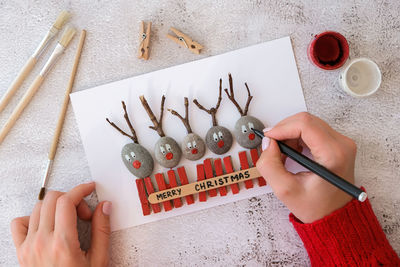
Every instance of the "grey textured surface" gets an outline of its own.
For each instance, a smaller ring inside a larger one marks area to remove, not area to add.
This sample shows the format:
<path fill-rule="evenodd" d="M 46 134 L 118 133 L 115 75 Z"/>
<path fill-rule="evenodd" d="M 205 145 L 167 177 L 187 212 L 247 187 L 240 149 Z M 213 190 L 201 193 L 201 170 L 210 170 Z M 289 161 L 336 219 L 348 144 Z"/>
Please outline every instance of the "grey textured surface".
<path fill-rule="evenodd" d="M 159 138 L 156 143 L 154 149 L 154 156 L 156 161 L 162 166 L 168 168 L 172 168 L 178 165 L 182 156 L 182 152 L 180 147 L 176 141 L 173 138 L 166 136 Z"/>
<path fill-rule="evenodd" d="M 262 131 L 265 127 L 262 122 L 258 119 L 252 116 L 248 115 L 239 118 L 235 124 L 233 131 L 233 133 L 235 137 L 235 139 L 242 147 L 247 148 L 254 148 L 258 147 L 261 143 L 262 139 L 256 136 L 255 135 L 252 130 L 254 127 L 254 129 Z"/>
<path fill-rule="evenodd" d="M 206 146 L 204 141 L 198 134 L 194 133 L 188 133 L 184 138 L 181 145 L 181 148 L 183 156 L 188 159 L 193 161 L 198 160 L 204 156 L 206 150 Z"/>
<path fill-rule="evenodd" d="M 140 178 L 144 178 L 149 176 L 152 174 L 154 167 L 154 162 L 152 157 L 148 150 L 141 145 L 136 143 L 128 143 L 122 148 L 121 153 L 121 159 L 124 163 L 126 167 L 135 177 Z"/>
<path fill-rule="evenodd" d="M 209 149 L 215 154 L 220 155 L 224 154 L 228 152 L 232 146 L 233 141 L 233 137 L 232 134 L 229 129 L 228 129 L 223 126 L 217 125 L 218 126 L 213 126 L 207 131 L 205 139 L 205 142 L 208 148 Z"/>
<path fill-rule="evenodd" d="M 75 90 L 83 90 L 89 87 L 209 56 L 284 36 L 291 35 L 308 109 L 330 123 L 334 128 L 355 139 L 359 149 L 356 167 L 357 183 L 367 188 L 375 212 L 395 250 L 400 254 L 400 190 L 399 186 L 400 144 L 399 130 L 400 38 L 400 1 L 338 1 L 243 1 L 235 3 L 231 1 L 82 1 L 0 1 L 0 95 L 4 92 L 61 9 L 66 8 L 74 12 L 73 23 L 89 30 L 76 83 Z M 191 214 L 112 233 L 111 266 L 212 265 L 259 265 L 278 266 L 309 265 L 308 258 L 300 240 L 288 221 L 288 210 L 271 194 Z M 46 156 L 72 64 L 74 51 L 77 44 L 77 39 L 53 71 L 0 148 L 0 206 L 2 213 L 0 220 L 0 266 L 16 266 L 17 262 L 9 230 L 9 223 L 13 217 L 28 214 L 34 206 L 46 160 Z M 363 56 L 372 58 L 381 68 L 383 75 L 382 87 L 374 96 L 364 99 L 355 99 L 344 94 L 339 88 L 337 71 L 327 72 L 314 68 L 307 59 L 306 49 L 312 35 L 328 29 L 339 31 L 348 38 L 351 58 Z M 50 188 L 60 190 L 68 190 L 76 184 L 90 180 L 89 170 L 72 111 L 69 109 L 51 177 Z M 136 58 L 139 23 L 141 19 L 153 21 L 151 60 L 145 63 Z M 170 26 L 174 26 L 189 34 L 206 47 L 200 56 L 194 55 L 167 39 L 165 35 Z M 33 78 L 32 74 L 9 106 L 0 116 L 2 125 Z M 89 235 L 87 224 L 80 224 L 83 245 L 87 248 Z M 93 195 L 89 200 L 92 206 L 97 202 Z"/>

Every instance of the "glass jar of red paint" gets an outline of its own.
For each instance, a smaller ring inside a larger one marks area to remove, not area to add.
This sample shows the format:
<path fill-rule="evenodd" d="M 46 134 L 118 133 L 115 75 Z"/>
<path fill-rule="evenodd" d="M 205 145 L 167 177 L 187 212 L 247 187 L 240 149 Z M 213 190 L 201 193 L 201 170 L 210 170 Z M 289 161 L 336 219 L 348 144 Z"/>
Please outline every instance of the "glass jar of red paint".
<path fill-rule="evenodd" d="M 313 39 L 309 44 L 307 53 L 310 60 L 314 65 L 322 69 L 328 70 L 332 70 L 337 69 L 343 66 L 347 60 L 349 56 L 349 46 L 347 41 L 345 37 L 341 34 L 337 32 L 331 31 L 328 31 L 315 35 Z"/>

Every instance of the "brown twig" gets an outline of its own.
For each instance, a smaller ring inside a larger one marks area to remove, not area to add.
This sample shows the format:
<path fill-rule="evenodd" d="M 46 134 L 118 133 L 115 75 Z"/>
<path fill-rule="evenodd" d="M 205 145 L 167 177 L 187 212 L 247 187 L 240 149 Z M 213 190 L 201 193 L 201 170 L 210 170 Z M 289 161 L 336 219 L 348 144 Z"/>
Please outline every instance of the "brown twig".
<path fill-rule="evenodd" d="M 122 106 L 124 110 L 124 117 L 132 133 L 132 135 L 130 135 L 125 132 L 121 129 L 113 122 L 112 122 L 107 118 L 106 117 L 106 121 L 113 127 L 117 130 L 123 135 L 129 137 L 134 143 L 138 143 L 138 141 L 136 133 L 130 121 L 126 110 L 126 106 L 123 100 L 122 102 Z"/>
<path fill-rule="evenodd" d="M 243 114 L 243 116 L 246 116 L 247 115 L 250 103 L 253 97 L 254 96 L 251 96 L 249 88 L 247 84 L 247 82 L 245 82 L 245 85 L 248 93 L 248 97 L 247 100 Z"/>
<path fill-rule="evenodd" d="M 216 113 L 219 107 L 222 100 L 222 95 L 221 97 L 222 89 L 222 79 L 220 79 L 219 91 L 219 95 L 216 106 L 209 109 L 207 109 L 199 103 L 198 103 L 197 99 L 194 99 L 193 101 L 196 106 L 200 109 L 208 113 L 212 116 L 212 120 L 213 126 L 217 126 Z"/>
<path fill-rule="evenodd" d="M 122 106 L 124 111 L 124 117 L 131 131 L 132 135 L 132 141 L 133 139 L 135 143 L 138 143 L 138 139 L 135 131 L 132 125 L 128 116 L 127 109 L 126 111 L 126 106 L 124 101 L 120 101 L 122 102 Z"/>
<path fill-rule="evenodd" d="M 230 94 L 228 93 L 228 89 L 225 88 L 224 90 L 228 97 L 238 110 L 241 116 L 246 116 L 248 112 L 249 105 L 253 97 L 254 96 L 251 96 L 249 88 L 246 82 L 245 84 L 248 94 L 247 103 L 246 101 L 245 109 L 243 110 L 235 99 L 234 96 L 233 83 L 232 76 L 229 72 L 228 77 L 229 75 L 229 80 Z"/>
<path fill-rule="evenodd" d="M 147 113 L 151 121 L 153 122 L 154 126 L 150 126 L 148 127 L 154 130 L 158 133 L 160 137 L 164 137 L 165 135 L 162 128 L 162 121 L 164 109 L 165 97 L 163 94 L 161 101 L 161 109 L 160 116 L 159 120 L 157 120 L 148 103 L 144 96 L 143 95 L 139 97 L 141 101 L 143 106 Z"/>
<path fill-rule="evenodd" d="M 126 133 L 118 127 L 115 123 L 111 122 L 107 117 L 106 120 L 111 126 L 112 126 L 116 129 L 123 135 L 128 137 L 135 143 L 137 143 L 137 140 L 132 137 L 134 136 L 130 136 L 130 135 Z"/>
<path fill-rule="evenodd" d="M 167 110 L 171 112 L 171 114 L 172 114 L 178 117 L 183 123 L 186 129 L 188 134 L 192 133 L 192 130 L 189 122 L 188 107 L 189 104 L 188 99 L 187 97 L 184 97 L 185 113 L 185 117 L 182 117 L 179 113 L 174 110 L 170 109 Z"/>

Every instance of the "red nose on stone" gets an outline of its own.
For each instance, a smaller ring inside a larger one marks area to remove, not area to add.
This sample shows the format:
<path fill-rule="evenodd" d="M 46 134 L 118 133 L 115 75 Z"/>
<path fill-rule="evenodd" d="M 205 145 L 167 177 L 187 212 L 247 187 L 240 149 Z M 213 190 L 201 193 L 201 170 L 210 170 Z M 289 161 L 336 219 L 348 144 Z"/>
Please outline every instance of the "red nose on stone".
<path fill-rule="evenodd" d="M 173 158 L 173 153 L 170 152 L 166 154 L 165 158 L 168 160 L 174 159 Z"/>
<path fill-rule="evenodd" d="M 224 141 L 222 140 L 220 140 L 217 144 L 219 148 L 222 148 L 224 145 Z"/>
<path fill-rule="evenodd" d="M 248 136 L 249 140 L 254 140 L 255 138 L 255 134 L 254 133 L 250 133 Z"/>
<path fill-rule="evenodd" d="M 133 162 L 133 166 L 135 169 L 139 169 L 141 166 L 141 165 L 140 161 L 136 160 Z"/>
<path fill-rule="evenodd" d="M 193 148 L 191 152 L 193 154 L 197 154 L 198 153 L 198 149 L 197 148 Z"/>

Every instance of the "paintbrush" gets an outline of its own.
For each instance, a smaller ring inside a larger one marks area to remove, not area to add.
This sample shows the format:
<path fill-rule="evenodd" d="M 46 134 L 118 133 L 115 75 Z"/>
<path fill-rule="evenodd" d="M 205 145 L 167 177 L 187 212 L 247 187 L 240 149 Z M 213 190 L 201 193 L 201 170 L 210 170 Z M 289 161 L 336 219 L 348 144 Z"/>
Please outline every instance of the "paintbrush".
<path fill-rule="evenodd" d="M 333 185 L 342 190 L 351 196 L 357 199 L 362 202 L 366 200 L 367 194 L 359 188 L 337 175 L 327 169 L 309 158 L 293 149 L 281 141 L 277 140 L 276 141 L 281 151 L 281 152 L 310 171 L 316 174 Z M 260 138 L 264 138 L 264 132 L 254 129 L 251 130 Z"/>
<path fill-rule="evenodd" d="M 17 76 L 12 83 L 0 100 L 0 112 L 5 108 L 17 90 L 31 71 L 37 62 L 39 58 L 43 53 L 52 39 L 56 36 L 59 31 L 70 17 L 70 13 L 66 11 L 62 11 L 57 18 L 55 22 L 46 34 L 39 45 L 24 66 L 20 71 Z"/>
<path fill-rule="evenodd" d="M 23 111 L 37 91 L 44 80 L 46 76 L 55 64 L 57 60 L 63 53 L 65 49 L 68 45 L 77 31 L 73 27 L 68 27 L 64 32 L 61 37 L 53 52 L 44 66 L 29 88 L 13 111 L 11 115 L 8 119 L 3 127 L 0 131 L 0 145 L 4 139 L 15 123 Z"/>
<path fill-rule="evenodd" d="M 69 101 L 69 96 L 72 90 L 79 62 L 86 35 L 86 31 L 82 30 L 80 37 L 78 46 L 75 57 L 74 63 L 71 74 L 69 82 L 66 90 L 62 107 L 60 112 L 59 117 L 48 156 L 48 161 L 45 173 L 43 179 L 42 186 L 37 199 L 41 200 L 45 197 L 46 187 L 50 173 L 50 172 L 56 152 L 59 139 L 64 122 L 67 109 Z"/>

